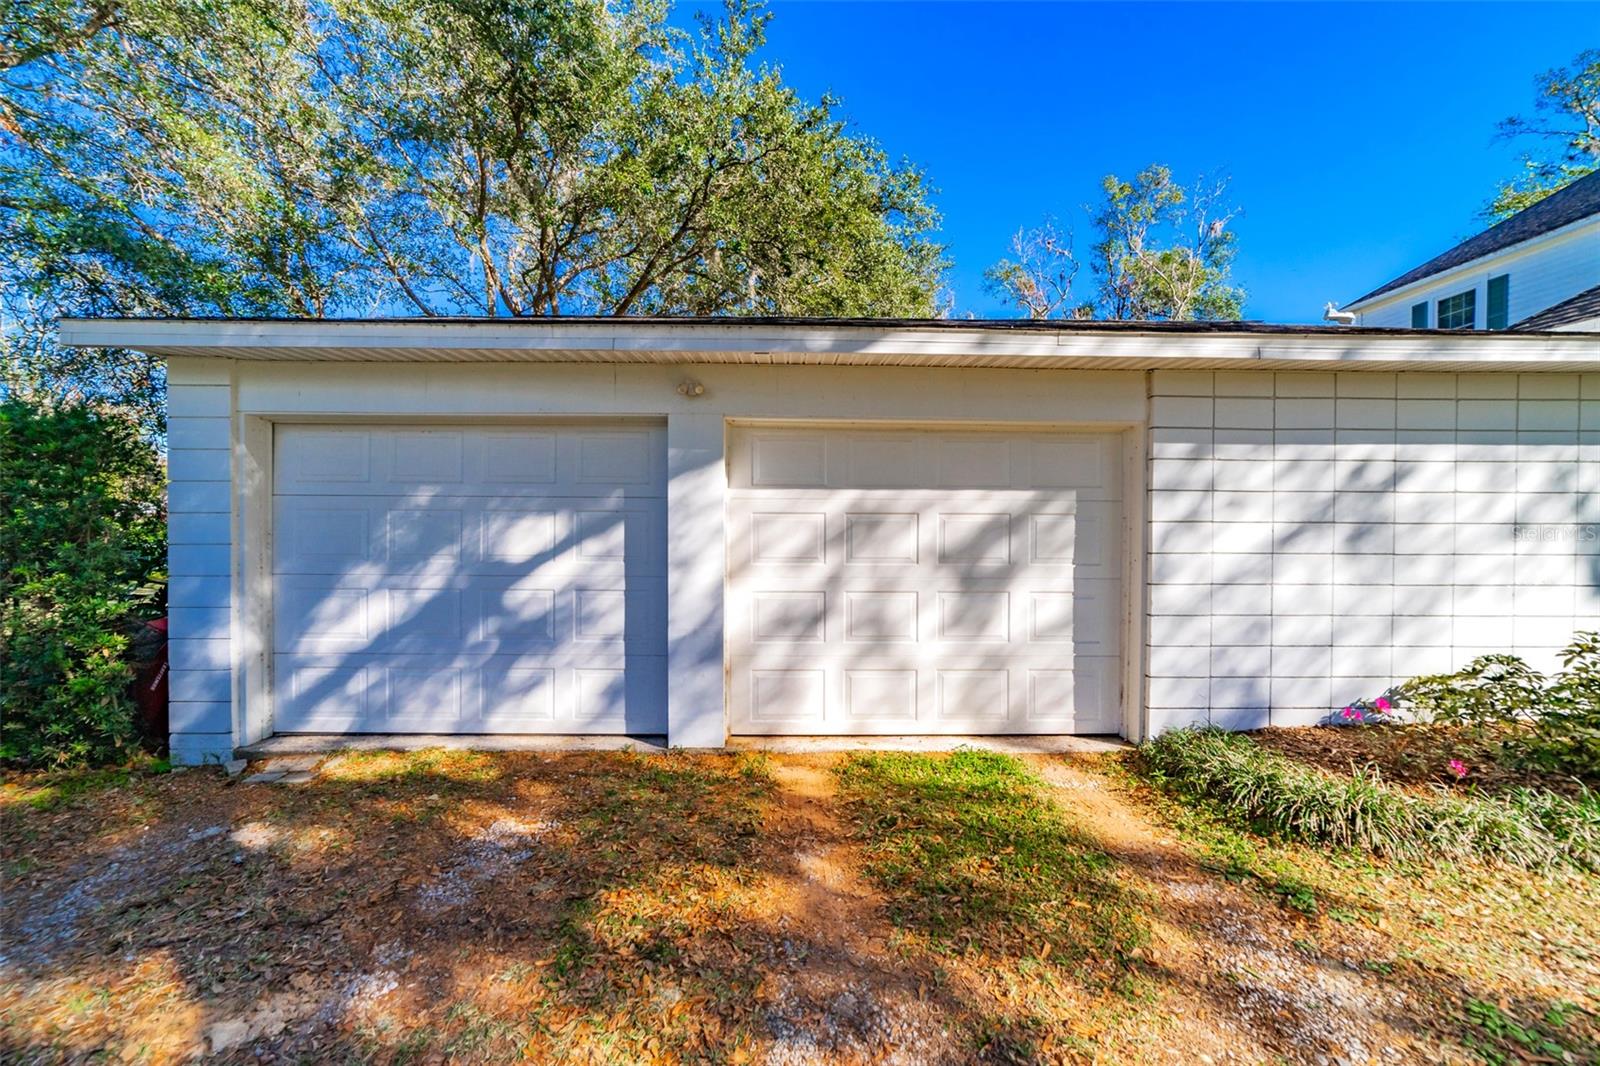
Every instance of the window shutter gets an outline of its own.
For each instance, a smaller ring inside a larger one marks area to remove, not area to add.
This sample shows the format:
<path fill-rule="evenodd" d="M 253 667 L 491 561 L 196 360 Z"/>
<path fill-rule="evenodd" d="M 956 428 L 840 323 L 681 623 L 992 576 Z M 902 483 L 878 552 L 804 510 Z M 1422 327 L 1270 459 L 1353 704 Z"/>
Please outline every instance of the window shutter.
<path fill-rule="evenodd" d="M 1506 329 L 1508 325 L 1509 307 L 1509 274 L 1503 274 L 1489 279 L 1487 285 L 1487 303 L 1486 328 L 1492 330 Z"/>
<path fill-rule="evenodd" d="M 1428 327 L 1428 303 L 1424 301 L 1413 305 L 1411 309 L 1411 328 L 1424 329 Z"/>

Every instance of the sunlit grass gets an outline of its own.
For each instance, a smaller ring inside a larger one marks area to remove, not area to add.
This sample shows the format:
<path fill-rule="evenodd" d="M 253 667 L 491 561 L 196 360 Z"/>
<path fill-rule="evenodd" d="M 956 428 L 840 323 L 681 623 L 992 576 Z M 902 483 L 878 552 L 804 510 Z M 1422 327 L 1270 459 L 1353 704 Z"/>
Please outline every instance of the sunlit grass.
<path fill-rule="evenodd" d="M 503 772 L 502 762 L 489 753 L 437 748 L 412 752 L 372 751 L 345 751 L 332 756 L 319 767 L 319 776 L 328 781 L 356 784 L 428 779 L 471 784 L 484 784 L 498 780 Z"/>
<path fill-rule="evenodd" d="M 121 766 L 91 770 L 78 770 L 14 775 L 0 783 L 0 810 L 24 806 L 37 810 L 49 810 L 77 798 L 105 790 L 124 786 L 139 778 L 169 773 L 171 768 L 167 760 L 148 755 L 141 755 Z"/>
<path fill-rule="evenodd" d="M 1119 882 L 1116 862 L 1076 827 L 1046 794 L 1043 784 L 1015 758 L 993 752 L 963 751 L 947 756 L 898 753 L 862 754 L 843 762 L 838 769 L 841 791 L 865 845 L 868 872 L 887 891 L 896 924 L 922 931 L 949 951 L 973 946 L 1023 959 L 1124 961 L 1144 942 L 1148 934 L 1135 897 Z"/>

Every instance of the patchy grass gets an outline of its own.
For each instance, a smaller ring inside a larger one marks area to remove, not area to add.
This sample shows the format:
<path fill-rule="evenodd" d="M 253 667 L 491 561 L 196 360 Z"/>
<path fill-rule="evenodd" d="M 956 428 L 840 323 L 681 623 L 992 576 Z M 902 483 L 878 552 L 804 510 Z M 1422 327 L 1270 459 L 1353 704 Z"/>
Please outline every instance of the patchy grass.
<path fill-rule="evenodd" d="M 0 813 L 0 831 L 27 850 L 5 869 L 6 922 L 0 985 L 0 1059 L 41 1063 L 109 1047 L 168 1062 L 208 1048 L 213 1056 L 247 1058 L 257 1050 L 289 1058 L 407 1061 L 434 1054 L 479 1059 L 600 1055 L 633 1059 L 748 1043 L 756 1029 L 760 953 L 742 949 L 747 891 L 768 866 L 761 827 L 772 784 L 757 760 L 730 757 L 540 756 L 433 751 L 411 754 L 353 753 L 331 760 L 312 783 L 298 787 L 237 785 L 210 771 L 121 779 L 88 799 L 10 806 Z"/>
<path fill-rule="evenodd" d="M 721 756 L 435 752 L 339 755 L 304 786 L 244 785 L 210 771 L 140 773 L 1 809 L 0 1062 L 187 1061 L 738 1063 L 1172 1062 L 1178 1048 L 1192 1061 L 1454 1061 L 1595 1061 L 1600 929 L 1594 877 L 1390 862 L 1263 837 L 1105 763 L 986 755 Z"/>
<path fill-rule="evenodd" d="M 1148 765 L 1134 755 L 1113 772 L 1123 787 L 1159 823 L 1167 826 L 1202 866 L 1294 914 L 1293 943 L 1307 958 L 1339 959 L 1366 972 L 1375 998 L 1409 1003 L 1403 1014 L 1419 1041 L 1416 1054 L 1427 1061 L 1600 1063 L 1600 918 L 1592 904 L 1600 895 L 1600 881 L 1593 873 L 1560 869 L 1529 871 L 1477 863 L 1383 859 L 1357 849 L 1311 846 L 1259 831 L 1235 811 L 1191 792 L 1149 785 Z"/>
<path fill-rule="evenodd" d="M 1141 944 L 1145 936 L 1136 901 L 1118 884 L 1112 859 L 1068 823 L 1060 808 L 1044 796 L 1040 781 L 1014 758 L 989 752 L 963 751 L 947 756 L 892 753 L 855 756 L 840 765 L 841 792 L 865 841 L 867 871 L 887 892 L 896 922 L 925 932 L 933 942 L 955 951 L 980 943 L 990 950 L 1077 962 L 1088 959 L 1122 965 Z"/>
<path fill-rule="evenodd" d="M 1137 1012 L 1137 1002 L 1145 992 L 1134 956 L 1149 938 L 1141 900 L 1119 880 L 1118 865 L 1051 800 L 1042 781 L 1016 758 L 978 750 L 946 755 L 892 753 L 853 755 L 836 768 L 840 794 L 857 838 L 863 843 L 863 872 L 882 889 L 892 919 L 914 945 L 944 959 L 988 1004 L 988 1025 L 973 1034 L 975 1050 L 985 1060 L 1026 1062 L 1069 1060 L 1101 1052 L 1118 1021 Z"/>
<path fill-rule="evenodd" d="M 0 783 L 0 810 L 20 804 L 39 810 L 47 810 L 106 789 L 123 786 L 138 777 L 170 773 L 170 765 L 164 758 L 142 755 L 125 765 L 106 768 L 17 774 Z"/>

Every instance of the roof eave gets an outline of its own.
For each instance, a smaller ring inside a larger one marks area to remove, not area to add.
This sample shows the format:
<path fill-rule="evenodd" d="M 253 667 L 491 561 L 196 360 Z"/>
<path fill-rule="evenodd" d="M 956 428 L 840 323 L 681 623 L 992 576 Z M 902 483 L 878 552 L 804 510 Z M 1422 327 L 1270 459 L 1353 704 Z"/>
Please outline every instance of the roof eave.
<path fill-rule="evenodd" d="M 1362 369 L 1456 367 L 1600 369 L 1600 335 L 1571 333 L 1480 333 L 1320 327 L 1270 327 L 1257 324 L 1125 324 L 1109 330 L 1086 323 L 1049 325 L 987 322 L 571 319 L 509 320 L 253 320 L 69 319 L 59 324 L 62 342 L 71 346 L 131 348 L 166 357 L 205 357 L 249 361 L 827 364 L 831 365 L 1153 369 L 1167 367 L 1326 367 Z"/>

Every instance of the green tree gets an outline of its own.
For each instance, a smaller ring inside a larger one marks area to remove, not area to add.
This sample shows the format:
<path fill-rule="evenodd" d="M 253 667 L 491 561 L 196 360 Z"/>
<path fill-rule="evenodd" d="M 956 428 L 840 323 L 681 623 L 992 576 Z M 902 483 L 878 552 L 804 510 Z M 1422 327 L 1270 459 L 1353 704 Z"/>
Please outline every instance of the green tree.
<path fill-rule="evenodd" d="M 113 759 L 131 753 L 137 734 L 129 689 L 133 674 L 127 652 L 140 586 L 164 566 L 164 476 L 158 454 L 131 418 L 80 403 L 61 404 L 42 397 L 13 396 L 0 403 L 0 657 L 0 761 L 50 765 Z"/>
<path fill-rule="evenodd" d="M 118 0 L 27 0 L 4 16 L 0 106 L 0 270 L 15 373 L 151 407 L 161 382 L 137 357 L 74 359 L 53 348 L 49 322 L 62 314 L 675 314 L 934 315 L 944 261 L 923 175 L 846 127 L 832 98 L 808 103 L 783 84 L 779 71 L 754 63 L 769 16 L 744 0 L 688 33 L 669 27 L 665 0 Z"/>
<path fill-rule="evenodd" d="M 1098 284 L 1092 298 L 1074 301 L 1072 289 L 1080 265 L 1073 252 L 1071 233 L 1061 234 L 1051 222 L 1037 230 L 1020 232 L 1013 241 L 1013 255 L 985 272 L 990 288 L 1034 318 L 1061 317 L 1143 320 L 1237 319 L 1241 314 L 1245 292 L 1231 281 L 1231 266 L 1236 253 L 1236 238 L 1229 225 L 1239 212 L 1226 204 L 1226 180 L 1202 181 L 1187 189 L 1173 181 L 1169 168 L 1155 164 L 1139 172 L 1131 182 L 1110 174 L 1101 182 L 1105 197 L 1091 219 L 1095 240 L 1091 263 Z"/>
<path fill-rule="evenodd" d="M 1523 154 L 1520 173 L 1503 184 L 1481 214 L 1486 221 L 1497 222 L 1528 207 L 1575 180 L 1600 168 L 1600 48 L 1581 51 L 1568 66 L 1546 71 L 1535 78 L 1535 100 L 1533 117 L 1513 116 L 1498 124 L 1498 138 L 1516 141 L 1536 140 L 1547 148 L 1543 155 Z"/>

